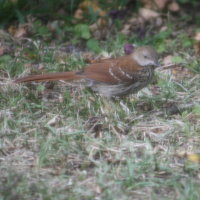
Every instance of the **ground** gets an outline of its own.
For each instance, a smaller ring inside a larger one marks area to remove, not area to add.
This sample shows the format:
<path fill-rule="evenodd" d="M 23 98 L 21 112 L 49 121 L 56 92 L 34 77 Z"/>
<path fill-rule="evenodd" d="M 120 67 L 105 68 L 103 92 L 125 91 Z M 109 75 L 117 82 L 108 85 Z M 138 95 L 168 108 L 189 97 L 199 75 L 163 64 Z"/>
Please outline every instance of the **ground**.
<path fill-rule="evenodd" d="M 200 172 L 199 168 L 200 158 L 200 77 L 199 56 L 189 38 L 184 32 L 185 25 L 181 27 L 169 19 L 169 29 L 173 23 L 171 34 L 157 33 L 154 39 L 155 43 L 147 42 L 159 50 L 162 66 L 166 65 L 167 61 L 176 64 L 170 67 L 161 67 L 156 70 L 154 81 L 146 88 L 137 93 L 122 98 L 106 99 L 81 86 L 62 81 L 53 83 L 44 83 L 16 84 L 12 81 L 17 77 L 32 73 L 63 71 L 74 69 L 80 69 L 86 65 L 86 57 L 92 57 L 92 60 L 100 57 L 120 55 L 124 54 L 122 45 L 114 38 L 102 47 L 102 51 L 98 54 L 77 50 L 69 52 L 59 46 L 51 46 L 43 44 L 39 44 L 34 40 L 30 40 L 22 45 L 17 44 L 7 38 L 3 43 L 10 51 L 0 57 L 0 199 L 56 199 L 60 200 L 91 199 L 136 199 L 140 200 L 149 199 L 176 199 L 193 200 L 200 199 Z M 191 25 L 195 34 L 198 29 L 197 25 Z M 34 49 L 33 53 L 26 52 L 30 47 Z M 112 49 L 109 53 L 106 49 Z"/>

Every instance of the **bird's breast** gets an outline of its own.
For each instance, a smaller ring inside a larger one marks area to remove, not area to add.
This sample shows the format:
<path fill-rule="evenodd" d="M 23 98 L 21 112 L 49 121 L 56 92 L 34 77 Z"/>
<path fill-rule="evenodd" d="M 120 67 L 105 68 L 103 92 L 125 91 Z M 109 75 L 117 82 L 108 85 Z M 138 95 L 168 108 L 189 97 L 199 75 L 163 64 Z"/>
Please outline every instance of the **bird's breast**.
<path fill-rule="evenodd" d="M 146 83 L 147 81 L 147 83 L 152 80 L 153 76 L 154 70 L 153 66 L 144 66 L 146 67 L 142 67 L 144 68 L 140 70 L 137 75 L 138 76 L 138 80 L 143 82 Z"/>

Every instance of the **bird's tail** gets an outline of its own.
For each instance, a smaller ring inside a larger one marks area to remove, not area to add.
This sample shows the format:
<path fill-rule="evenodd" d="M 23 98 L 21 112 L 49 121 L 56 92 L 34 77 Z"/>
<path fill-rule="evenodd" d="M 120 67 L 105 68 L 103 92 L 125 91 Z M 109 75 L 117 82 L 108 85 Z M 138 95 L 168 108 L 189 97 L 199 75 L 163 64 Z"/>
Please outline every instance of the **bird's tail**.
<path fill-rule="evenodd" d="M 51 81 L 60 80 L 64 80 L 71 81 L 81 79 L 81 75 L 76 74 L 76 72 L 60 72 L 56 73 L 52 73 L 37 75 L 32 75 L 20 78 L 15 80 L 15 83 L 30 82 L 34 81 L 37 82 Z"/>

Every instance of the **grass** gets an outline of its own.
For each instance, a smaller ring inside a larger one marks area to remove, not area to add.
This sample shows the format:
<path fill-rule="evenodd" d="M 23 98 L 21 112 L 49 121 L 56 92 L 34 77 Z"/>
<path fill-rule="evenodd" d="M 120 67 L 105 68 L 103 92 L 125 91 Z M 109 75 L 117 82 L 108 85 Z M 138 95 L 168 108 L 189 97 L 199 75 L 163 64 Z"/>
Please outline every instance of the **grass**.
<path fill-rule="evenodd" d="M 54 71 L 78 68 L 84 67 L 83 57 L 73 54 L 65 54 L 58 49 L 58 55 L 51 48 L 43 47 L 34 51 L 37 57 L 24 53 L 18 49 L 14 50 L 20 52 L 20 56 L 15 59 L 3 56 L 0 65 L 1 76 L 0 83 L 0 199 L 67 199 L 71 200 L 80 199 L 167 199 L 174 199 L 193 200 L 200 199 L 200 178 L 199 163 L 191 162 L 186 155 L 193 153 L 199 153 L 200 143 L 200 115 L 199 111 L 200 85 L 199 63 L 190 52 L 186 52 L 185 60 L 188 64 L 183 67 L 179 66 L 172 71 L 160 69 L 156 73 L 155 83 L 135 94 L 122 99 L 108 100 L 101 97 L 86 89 L 82 89 L 78 86 L 72 87 L 71 83 L 60 82 L 49 84 L 27 84 L 15 85 L 9 77 L 39 71 Z M 173 115 L 168 112 L 174 106 L 178 106 L 181 111 Z M 176 46 L 172 41 L 171 47 L 176 53 Z"/>

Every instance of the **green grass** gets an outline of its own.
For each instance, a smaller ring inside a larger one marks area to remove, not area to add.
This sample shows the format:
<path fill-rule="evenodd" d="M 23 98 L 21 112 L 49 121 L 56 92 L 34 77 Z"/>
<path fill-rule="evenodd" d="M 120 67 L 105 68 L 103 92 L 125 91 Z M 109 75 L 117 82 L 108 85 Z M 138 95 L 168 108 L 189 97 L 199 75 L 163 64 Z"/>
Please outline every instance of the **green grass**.
<path fill-rule="evenodd" d="M 53 50 L 46 47 L 32 51 L 37 57 L 24 56 L 24 50 L 20 51 L 20 56 L 16 59 L 8 57 L 1 58 L 0 67 L 1 76 L 0 81 L 0 199 L 67 199 L 71 200 L 82 199 L 168 199 L 196 200 L 200 198 L 199 164 L 190 162 L 183 153 L 199 153 L 200 145 L 200 116 L 199 112 L 200 84 L 199 62 L 190 52 L 185 51 L 185 60 L 188 64 L 183 67 L 182 71 L 188 69 L 187 76 L 178 77 L 179 73 L 174 75 L 169 71 L 160 69 L 156 74 L 156 79 L 154 84 L 136 94 L 121 99 L 109 100 L 101 97 L 86 89 L 82 89 L 77 86 L 73 87 L 70 83 L 59 82 L 52 84 L 25 84 L 17 85 L 13 83 L 10 77 L 41 71 L 61 71 L 82 68 L 85 64 L 82 57 L 74 54 L 64 54 L 60 59 Z M 165 112 L 174 105 L 185 107 L 180 113 L 172 115 Z M 111 41 L 118 47 L 112 54 L 120 54 L 122 50 L 118 41 Z M 172 42 L 167 44 L 180 56 L 175 44 Z M 158 93 L 154 95 L 155 86 L 158 86 Z M 41 63 L 44 67 L 40 70 L 37 63 Z M 185 106 L 192 103 L 192 106 Z M 58 55 L 62 53 L 58 51 Z"/>

